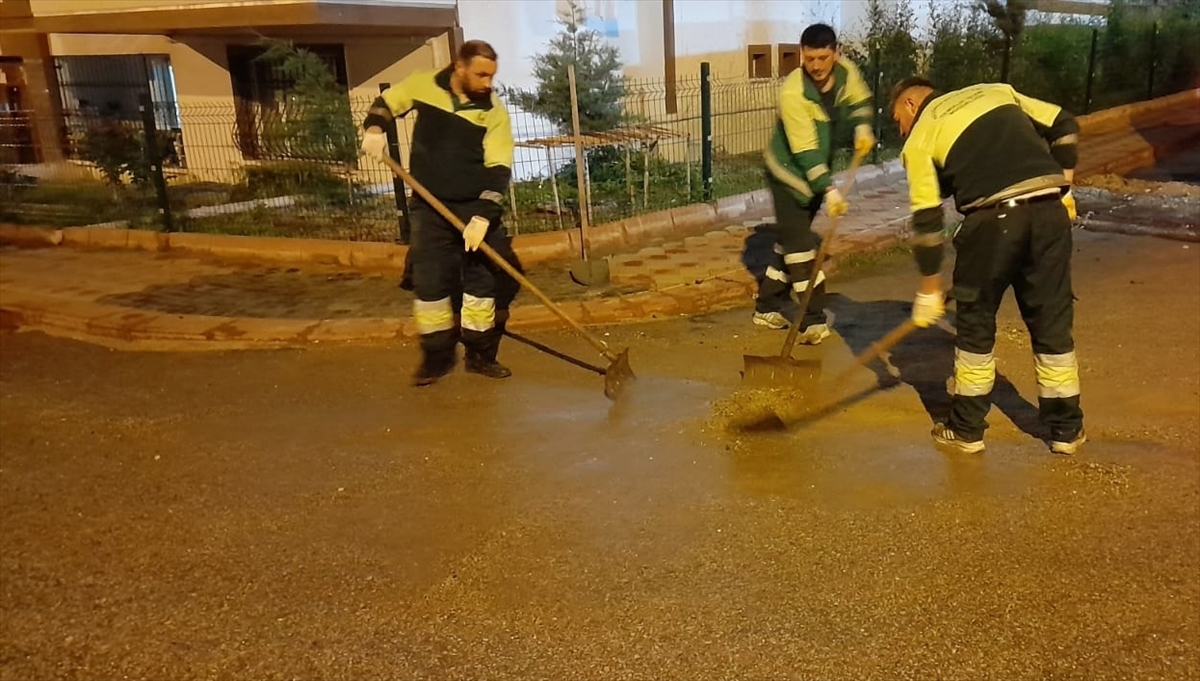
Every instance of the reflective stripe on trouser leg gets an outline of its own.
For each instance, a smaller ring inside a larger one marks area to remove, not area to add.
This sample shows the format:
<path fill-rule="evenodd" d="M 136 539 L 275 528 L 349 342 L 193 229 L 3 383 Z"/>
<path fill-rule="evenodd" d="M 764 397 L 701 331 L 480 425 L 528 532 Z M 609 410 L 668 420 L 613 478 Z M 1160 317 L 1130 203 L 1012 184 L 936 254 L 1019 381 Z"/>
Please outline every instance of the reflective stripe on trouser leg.
<path fill-rule="evenodd" d="M 954 381 L 954 394 L 963 396 L 976 397 L 990 394 L 994 388 L 996 372 L 994 355 L 990 353 L 983 354 L 969 352 L 956 348 L 955 352 Z"/>
<path fill-rule="evenodd" d="M 495 299 L 488 297 L 478 297 L 464 293 L 462 307 L 462 326 L 464 330 L 483 332 L 492 329 L 495 325 Z"/>
<path fill-rule="evenodd" d="M 1076 355 L 1074 351 L 1061 354 L 1035 354 L 1035 360 L 1039 397 L 1044 398 L 1065 398 L 1078 396 L 1080 392 L 1080 382 Z"/>
<path fill-rule="evenodd" d="M 811 282 L 814 289 L 808 305 L 808 309 L 803 311 L 803 317 L 800 321 L 801 328 L 806 328 L 811 325 L 825 323 L 826 319 L 824 314 L 825 300 L 824 274 L 818 269 L 814 277 L 815 261 L 815 250 L 792 252 L 785 257 L 788 274 L 792 282 L 792 289 L 797 297 L 802 297 L 808 289 Z"/>
<path fill-rule="evenodd" d="M 1049 428 L 1051 439 L 1057 441 L 1070 441 L 1076 437 L 1082 428 L 1083 415 L 1080 405 L 1080 383 L 1076 353 L 1072 351 L 1067 353 L 1055 354 L 1035 353 L 1035 363 L 1039 395 L 1039 411 L 1042 422 Z"/>
<path fill-rule="evenodd" d="M 765 273 L 766 277 L 773 280 L 786 283 L 790 280 L 787 273 L 773 266 L 768 266 Z"/>
<path fill-rule="evenodd" d="M 435 301 L 414 300 L 414 316 L 416 325 L 420 334 L 424 335 L 452 329 L 454 324 L 450 297 L 446 297 Z"/>
<path fill-rule="evenodd" d="M 784 254 L 784 261 L 786 265 L 794 265 L 801 264 L 813 261 L 816 254 L 815 250 L 809 250 L 807 251 Z"/>
<path fill-rule="evenodd" d="M 968 441 L 976 441 L 982 439 L 984 431 L 987 427 L 986 416 L 991 406 L 991 396 L 995 381 L 995 361 L 992 353 L 975 353 L 956 348 L 955 353 L 955 371 L 951 402 L 951 409 L 948 426 L 960 437 Z"/>
<path fill-rule="evenodd" d="M 797 281 L 792 284 L 794 291 L 799 294 L 803 294 L 808 289 L 809 283 L 809 278 L 802 281 Z M 816 285 L 818 286 L 825 281 L 825 276 L 823 271 L 818 271 L 816 278 Z"/>
<path fill-rule="evenodd" d="M 767 267 L 764 277 L 760 283 L 755 308 L 758 313 L 781 312 L 789 294 L 789 278 L 786 272 L 772 265 Z"/>

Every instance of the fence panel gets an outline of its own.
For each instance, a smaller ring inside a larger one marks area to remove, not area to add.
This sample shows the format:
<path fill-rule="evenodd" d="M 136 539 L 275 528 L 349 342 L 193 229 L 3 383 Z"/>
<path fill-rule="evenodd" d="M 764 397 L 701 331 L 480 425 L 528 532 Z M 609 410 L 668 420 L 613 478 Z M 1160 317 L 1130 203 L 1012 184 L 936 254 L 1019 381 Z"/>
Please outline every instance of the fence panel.
<path fill-rule="evenodd" d="M 235 99 L 183 104 L 157 102 L 149 119 L 95 108 L 69 110 L 52 122 L 27 111 L 0 111 L 0 221 L 55 226 L 99 225 L 234 234 L 391 242 L 401 238 L 396 185 L 384 164 L 358 157 L 359 129 L 372 100 L 325 101 L 318 110 L 297 110 L 286 97 L 268 109 Z M 618 128 L 585 136 L 585 201 L 580 201 L 571 134 L 548 120 L 510 107 L 516 150 L 506 221 L 515 233 L 575 228 L 582 207 L 590 207 L 592 223 L 597 224 L 706 200 L 703 160 L 711 158 L 712 200 L 762 188 L 761 154 L 775 124 L 779 79 L 710 79 L 706 87 L 697 73 L 678 80 L 671 94 L 663 81 L 626 81 L 622 103 L 626 118 Z M 1200 49 L 1195 20 L 1169 19 L 1109 26 L 1029 25 L 1011 55 L 1011 80 L 1018 89 L 1081 113 L 1162 95 L 1194 85 Z M 924 69 L 944 90 L 998 78 L 1001 58 L 984 24 L 966 15 L 962 21 L 944 21 L 925 46 Z M 911 54 L 902 60 L 869 50 L 855 56 L 875 90 L 883 147 L 875 160 L 893 157 L 901 143 L 886 107 L 889 87 L 911 69 Z M 42 165 L 33 130 L 56 129 L 66 162 Z M 397 140 L 401 161 L 407 165 L 415 114 L 397 122 Z M 158 167 L 166 184 L 167 220 L 156 186 Z M 849 153 L 836 154 L 834 167 L 844 167 Z M 711 128 L 711 148 L 701 136 Z M 154 128 L 153 145 L 148 144 L 147 128 Z M 706 110 L 701 93 L 711 92 Z"/>

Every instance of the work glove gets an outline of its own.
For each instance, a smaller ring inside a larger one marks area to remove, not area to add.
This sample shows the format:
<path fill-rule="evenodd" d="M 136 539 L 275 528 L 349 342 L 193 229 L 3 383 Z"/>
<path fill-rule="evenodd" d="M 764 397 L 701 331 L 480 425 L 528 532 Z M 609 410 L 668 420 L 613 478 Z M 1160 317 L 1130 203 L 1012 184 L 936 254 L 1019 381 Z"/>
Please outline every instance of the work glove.
<path fill-rule="evenodd" d="M 364 132 L 361 147 L 362 152 L 367 156 L 373 158 L 382 159 L 388 156 L 388 142 L 386 133 L 380 132 Z"/>
<path fill-rule="evenodd" d="M 917 293 L 913 304 L 911 320 L 919 327 L 925 328 L 934 324 L 944 316 L 944 293 Z"/>
<path fill-rule="evenodd" d="M 1072 223 L 1077 219 L 1077 213 L 1076 202 L 1072 192 L 1069 190 L 1062 198 L 1062 202 L 1067 211 L 1069 219 Z"/>
<path fill-rule="evenodd" d="M 869 125 L 861 124 L 855 127 L 854 149 L 856 157 L 864 157 L 875 148 L 877 141 Z"/>
<path fill-rule="evenodd" d="M 486 218 L 477 215 L 471 218 L 465 227 L 463 233 L 465 251 L 473 251 L 478 250 L 479 246 L 484 240 L 490 224 Z"/>
<path fill-rule="evenodd" d="M 835 187 L 831 187 L 825 194 L 824 199 L 824 206 L 826 214 L 832 218 L 839 217 L 847 213 L 849 205 L 839 190 Z"/>

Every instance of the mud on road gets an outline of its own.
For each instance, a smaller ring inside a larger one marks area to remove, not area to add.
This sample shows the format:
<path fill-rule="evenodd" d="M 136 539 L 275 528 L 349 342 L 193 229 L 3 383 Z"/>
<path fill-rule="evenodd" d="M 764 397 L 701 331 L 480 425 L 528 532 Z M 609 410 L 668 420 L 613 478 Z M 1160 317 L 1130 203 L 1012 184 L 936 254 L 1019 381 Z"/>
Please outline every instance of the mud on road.
<path fill-rule="evenodd" d="M 892 353 L 902 379 L 887 383 L 883 369 L 863 370 L 827 396 L 845 403 L 801 429 L 751 437 L 730 434 L 713 421 L 714 406 L 738 388 L 743 355 L 777 353 L 783 335 L 752 327 L 747 310 L 606 330 L 615 347 L 629 346 L 639 383 L 630 400 L 614 405 L 603 397 L 599 377 L 511 342 L 501 352 L 516 374 L 502 383 L 459 372 L 430 390 L 408 387 L 416 348 L 392 346 L 206 354 L 124 353 L 24 332 L 0 335 L 0 679 L 219 678 L 637 679 L 666 678 L 1184 679 L 1200 674 L 1200 250 L 1179 242 L 1082 232 L 1076 257 L 1077 333 L 1090 442 L 1077 458 L 1051 457 L 1038 437 L 1030 349 L 1014 305 L 1004 307 L 996 351 L 1001 374 L 986 455 L 950 458 L 929 446 L 930 421 L 944 407 L 952 337 L 936 328 L 915 333 Z M 831 280 L 837 335 L 816 351 L 831 373 L 905 317 L 916 274 L 903 255 Z M 587 344 L 565 333 L 541 333 L 537 339 L 590 359 Z"/>

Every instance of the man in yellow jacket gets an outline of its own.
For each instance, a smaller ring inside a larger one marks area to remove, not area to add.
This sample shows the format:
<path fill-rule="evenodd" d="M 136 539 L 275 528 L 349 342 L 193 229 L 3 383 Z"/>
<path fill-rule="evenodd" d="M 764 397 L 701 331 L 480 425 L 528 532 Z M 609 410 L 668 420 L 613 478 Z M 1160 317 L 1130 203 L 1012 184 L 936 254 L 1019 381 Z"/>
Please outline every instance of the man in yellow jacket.
<path fill-rule="evenodd" d="M 440 71 L 416 73 L 379 95 L 364 121 L 363 152 L 370 157 L 382 157 L 388 153 L 384 126 L 414 110 L 419 114 L 413 133 L 410 163 L 412 176 L 450 209 L 468 228 L 463 234 L 417 196 L 412 209 L 414 227 L 410 255 L 415 295 L 414 314 L 424 358 L 414 377 L 415 386 L 431 385 L 454 368 L 458 340 L 466 347 L 466 371 L 494 378 L 506 378 L 512 373 L 496 359 L 508 306 L 518 290 L 511 278 L 477 250 L 484 241 L 512 263 L 517 261 L 502 221 L 503 198 L 510 182 L 514 148 L 509 116 L 503 104 L 491 90 L 498 57 L 489 43 L 473 40 L 464 43 L 452 65 Z M 455 323 L 455 300 L 461 295 L 461 330 Z"/>
<path fill-rule="evenodd" d="M 854 63 L 840 55 L 835 31 L 824 23 L 806 27 L 801 36 L 802 69 L 794 70 L 786 79 L 780 91 L 776 125 L 764 155 L 767 185 L 772 194 L 778 232 L 775 263 L 768 267 L 757 298 L 753 323 L 772 329 L 784 329 L 790 324 L 781 312 L 789 294 L 803 295 L 810 285 L 815 287 L 808 310 L 800 311 L 798 321 L 802 330 L 797 341 L 816 345 L 830 335 L 824 312 L 824 277 L 819 273 L 813 276 L 814 262 L 818 241 L 812 230 L 812 221 L 823 204 L 828 216 L 844 215 L 849 205 L 832 182 L 833 142 L 845 127 L 853 128 L 855 153 L 864 154 L 874 147 L 872 94 Z"/>
<path fill-rule="evenodd" d="M 931 326 L 945 313 L 940 271 L 943 259 L 943 196 L 952 196 L 964 219 L 953 239 L 956 253 L 951 293 L 957 307 L 957 331 L 951 413 L 947 423 L 937 423 L 931 435 L 938 446 L 966 453 L 981 452 L 996 371 L 994 348 L 997 312 L 1006 291 L 1011 287 L 1031 337 L 1039 396 L 1039 412 L 1053 453 L 1072 454 L 1086 441 L 1080 404 L 1080 381 L 1073 337 L 1074 300 L 1071 282 L 1072 230 L 1075 206 L 1070 190 L 1077 158 L 1078 125 L 1074 117 L 1061 107 L 1019 93 L 1007 84 L 981 84 L 943 93 L 922 77 L 901 80 L 892 91 L 892 114 L 906 140 L 902 153 L 913 214 L 913 251 L 922 279 L 911 314 L 917 326 Z"/>

